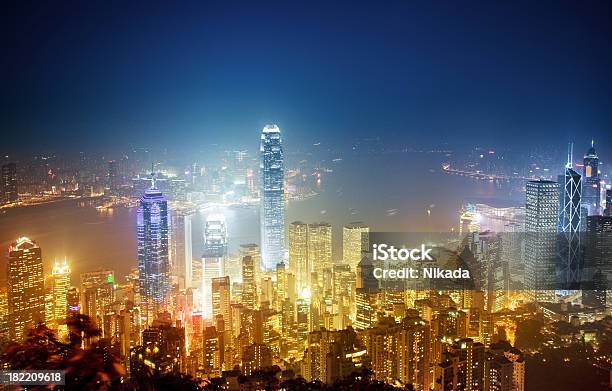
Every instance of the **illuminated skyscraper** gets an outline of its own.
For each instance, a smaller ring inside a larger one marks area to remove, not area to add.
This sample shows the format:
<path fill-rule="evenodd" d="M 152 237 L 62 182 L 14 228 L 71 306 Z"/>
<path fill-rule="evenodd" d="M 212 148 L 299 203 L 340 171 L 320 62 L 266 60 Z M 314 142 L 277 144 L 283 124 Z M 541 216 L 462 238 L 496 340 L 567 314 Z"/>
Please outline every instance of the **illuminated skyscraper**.
<path fill-rule="evenodd" d="M 119 183 L 117 175 L 117 170 L 116 161 L 112 160 L 108 162 L 107 181 L 105 191 L 106 195 L 117 195 L 119 186 Z"/>
<path fill-rule="evenodd" d="M 310 267 L 308 261 L 308 228 L 307 224 L 297 221 L 290 224 L 289 229 L 289 268 L 296 277 L 297 281 L 297 291 L 299 292 L 304 288 L 309 286 L 310 272 Z"/>
<path fill-rule="evenodd" d="M 68 308 L 67 299 L 68 290 L 70 287 L 70 274 L 71 272 L 66 260 L 61 263 L 56 261 L 52 270 L 52 284 L 53 306 L 53 322 L 56 327 L 62 327 L 62 324 L 65 324 L 67 313 L 67 306 Z"/>
<path fill-rule="evenodd" d="M 141 300 L 152 305 L 159 305 L 166 301 L 170 292 L 170 279 L 168 237 L 169 231 L 167 200 L 156 187 L 154 178 L 150 188 L 145 191 L 140 200 L 140 204 L 137 213 L 138 262 Z"/>
<path fill-rule="evenodd" d="M 80 274 L 81 282 L 82 303 L 83 313 L 100 323 L 104 315 L 110 311 L 110 307 L 114 300 L 114 271 L 110 270 L 100 270 L 96 271 L 88 272 Z"/>
<path fill-rule="evenodd" d="M 242 262 L 242 302 L 246 308 L 253 309 L 257 308 L 257 289 L 255 277 L 255 261 L 252 256 L 248 255 L 243 257 Z"/>
<path fill-rule="evenodd" d="M 343 226 L 343 259 L 344 263 L 349 265 L 354 272 L 361 259 L 361 253 L 368 250 L 369 244 L 369 227 L 361 222 L 354 222 Z"/>
<path fill-rule="evenodd" d="M 589 216 L 601 214 L 601 186 L 600 181 L 601 181 L 598 169 L 599 163 L 599 159 L 594 147 L 594 143 L 592 141 L 591 146 L 584 157 L 583 180 L 582 186 L 583 186 L 581 203 L 587 210 Z"/>
<path fill-rule="evenodd" d="M 7 163 L 9 164 L 2 165 L 0 173 L 0 204 L 7 203 L 13 203 L 18 201 L 17 171 L 15 163 Z"/>
<path fill-rule="evenodd" d="M 203 274 L 202 281 L 203 309 L 204 317 L 209 318 L 212 314 L 212 301 L 211 297 L 212 287 L 212 279 L 224 276 L 224 262 L 227 252 L 227 234 L 224 215 L 209 215 L 206 220 L 204 230 L 204 252 L 202 256 Z"/>
<path fill-rule="evenodd" d="M 582 178 L 572 167 L 572 158 L 573 146 L 571 143 L 568 150 L 568 160 L 566 165 L 564 174 L 558 176 L 559 190 L 559 213 L 557 226 L 558 242 L 559 265 L 563 273 L 561 276 L 561 283 L 569 285 L 575 283 L 579 280 L 580 261 L 581 255 L 580 242 L 581 220 L 581 206 Z M 571 289 L 568 285 L 566 289 Z"/>
<path fill-rule="evenodd" d="M 170 243 L 170 262 L 172 266 L 172 274 L 177 280 L 179 289 L 184 289 L 192 286 L 192 276 L 193 271 L 192 260 L 193 255 L 192 248 L 192 215 L 188 213 L 180 211 L 170 211 L 171 220 Z"/>
<path fill-rule="evenodd" d="M 232 325 L 232 318 L 230 296 L 230 280 L 228 276 L 223 277 L 215 278 L 212 279 L 212 309 L 213 319 L 220 314 L 223 318 L 225 327 L 225 330 L 217 330 L 220 331 L 226 331 L 229 337 Z"/>
<path fill-rule="evenodd" d="M 525 271 L 525 286 L 531 298 L 537 301 L 551 301 L 554 297 L 554 291 L 551 292 L 552 287 L 547 283 L 551 276 L 554 278 L 554 267 L 556 255 L 556 233 L 558 213 L 559 183 L 545 180 L 527 181 L 526 192 L 526 239 L 525 256 L 526 260 Z"/>
<path fill-rule="evenodd" d="M 21 341 L 27 334 L 28 330 L 38 322 L 44 320 L 45 305 L 43 265 L 40 247 L 33 241 L 26 237 L 21 237 L 9 247 L 7 264 L 8 300 L 8 320 L 10 325 L 9 332 L 10 339 L 14 341 Z"/>
<path fill-rule="evenodd" d="M 285 243 L 284 212 L 284 161 L 280 129 L 275 125 L 266 125 L 262 130 L 260 150 L 261 158 L 260 166 L 261 176 L 261 195 L 260 228 L 261 254 L 262 268 L 266 270 L 273 270 L 278 263 L 284 260 Z"/>
<path fill-rule="evenodd" d="M 80 295 L 76 287 L 70 287 L 67 292 L 66 305 L 67 303 L 67 320 L 68 320 L 81 312 Z"/>
<path fill-rule="evenodd" d="M 308 224 L 308 263 L 310 267 L 310 272 L 315 272 L 320 280 L 323 276 L 323 270 L 328 269 L 332 267 L 332 228 L 330 224 L 321 222 L 323 223 Z"/>

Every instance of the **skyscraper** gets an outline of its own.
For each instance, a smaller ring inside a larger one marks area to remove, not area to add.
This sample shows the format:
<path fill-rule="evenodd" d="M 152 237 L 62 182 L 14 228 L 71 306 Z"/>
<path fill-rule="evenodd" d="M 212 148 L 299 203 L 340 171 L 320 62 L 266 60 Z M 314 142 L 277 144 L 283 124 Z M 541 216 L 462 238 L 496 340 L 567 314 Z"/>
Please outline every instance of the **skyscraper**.
<path fill-rule="evenodd" d="M 189 212 L 174 210 L 170 212 L 170 227 L 170 256 L 172 275 L 177 281 L 179 288 L 183 289 L 192 287 L 193 272 L 192 259 L 193 255 L 192 248 L 192 216 Z"/>
<path fill-rule="evenodd" d="M 292 273 L 296 276 L 297 282 L 297 291 L 300 292 L 304 288 L 309 286 L 310 272 L 310 267 L 308 261 L 308 225 L 299 221 L 295 221 L 290 224 L 289 229 L 289 267 Z"/>
<path fill-rule="evenodd" d="M 18 201 L 17 171 L 15 163 L 7 163 L 9 164 L 2 165 L 0 173 L 0 204 L 7 203 L 13 203 Z"/>
<path fill-rule="evenodd" d="M 261 260 L 263 270 L 273 270 L 278 263 L 284 260 L 285 242 L 284 214 L 284 164 L 282 144 L 280 129 L 275 125 L 266 125 L 262 130 L 260 150 L 261 158 L 260 166 L 261 176 L 261 199 L 260 222 Z"/>
<path fill-rule="evenodd" d="M 316 273 L 320 280 L 323 276 L 323 270 L 332 267 L 332 226 L 328 223 L 321 222 L 321 223 L 308 224 L 308 262 L 310 266 L 310 271 Z"/>
<path fill-rule="evenodd" d="M 164 303 L 168 297 L 170 289 L 170 282 L 168 238 L 169 229 L 167 201 L 158 189 L 153 178 L 150 188 L 145 191 L 140 200 L 140 205 L 137 212 L 138 263 L 141 300 L 151 305 L 158 305 Z"/>
<path fill-rule="evenodd" d="M 256 308 L 257 304 L 257 289 L 255 277 L 255 261 L 253 257 L 249 255 L 247 255 L 242 258 L 242 302 L 244 306 L 250 309 Z"/>
<path fill-rule="evenodd" d="M 29 329 L 40 321 L 44 321 L 45 305 L 43 267 L 41 249 L 35 242 L 26 237 L 21 237 L 9 246 L 7 266 L 8 298 L 8 321 L 11 326 L 9 330 L 10 339 L 14 341 L 20 341 L 26 336 Z"/>
<path fill-rule="evenodd" d="M 537 301 L 550 301 L 554 296 L 554 292 L 550 291 L 547 281 L 555 272 L 554 267 L 556 255 L 556 232 L 558 215 L 557 211 L 559 202 L 559 184 L 553 181 L 541 180 L 527 181 L 526 192 L 526 241 L 525 256 L 526 260 L 525 271 L 525 286 L 531 298 Z"/>
<path fill-rule="evenodd" d="M 578 281 L 578 277 L 581 253 L 580 246 L 581 214 L 582 177 L 572 168 L 572 159 L 573 145 L 570 144 L 568 150 L 568 160 L 565 169 L 564 174 L 558 176 L 559 188 L 559 212 L 557 225 L 559 265 L 562 273 L 560 282 L 566 285 L 566 289 L 570 289 L 569 285 Z"/>
<path fill-rule="evenodd" d="M 591 145 L 584 157 L 583 180 L 582 201 L 581 199 L 582 204 L 587 210 L 589 215 L 597 215 L 601 214 L 601 188 L 599 171 L 599 159 L 594 147 L 593 140 Z"/>
<path fill-rule="evenodd" d="M 119 186 L 117 175 L 117 170 L 116 161 L 112 160 L 108 162 L 108 167 L 106 189 L 106 194 L 111 195 L 117 195 Z"/>
<path fill-rule="evenodd" d="M 207 217 L 204 229 L 204 251 L 202 258 L 203 275 L 202 280 L 203 312 L 205 317 L 210 317 L 212 314 L 212 302 L 211 295 L 212 279 L 224 276 L 224 262 L 227 251 L 227 234 L 224 215 L 212 214 Z"/>
<path fill-rule="evenodd" d="M 64 328 L 66 327 L 61 325 L 65 323 L 68 309 L 67 296 L 70 285 L 70 272 L 71 272 L 66 260 L 61 263 L 56 261 L 52 270 L 52 284 L 53 306 L 53 322 L 55 326 Z"/>
<path fill-rule="evenodd" d="M 343 228 L 343 259 L 344 263 L 350 265 L 351 269 L 355 271 L 360 260 L 362 251 L 367 251 L 369 246 L 369 240 L 368 236 L 369 230 L 368 226 L 361 222 L 355 222 L 347 224 Z"/>

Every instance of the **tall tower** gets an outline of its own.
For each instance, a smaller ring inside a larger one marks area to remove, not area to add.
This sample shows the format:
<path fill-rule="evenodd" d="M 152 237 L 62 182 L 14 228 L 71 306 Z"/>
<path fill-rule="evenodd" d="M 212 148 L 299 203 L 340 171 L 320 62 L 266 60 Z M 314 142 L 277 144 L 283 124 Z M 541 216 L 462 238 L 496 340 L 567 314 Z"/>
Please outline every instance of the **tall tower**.
<path fill-rule="evenodd" d="M 353 271 L 356 271 L 357 266 L 361 259 L 361 255 L 362 251 L 367 251 L 369 246 L 369 227 L 361 222 L 354 222 L 343 226 L 343 262 L 349 265 Z"/>
<path fill-rule="evenodd" d="M 310 266 L 310 272 L 316 272 L 319 280 L 323 278 L 323 270 L 332 267 L 332 226 L 328 223 L 321 222 L 321 223 L 308 224 L 308 262 Z"/>
<path fill-rule="evenodd" d="M 150 189 L 146 189 L 140 200 L 140 205 L 137 211 L 137 230 L 139 279 L 141 300 L 150 305 L 161 305 L 167 301 L 170 291 L 170 281 L 168 238 L 169 229 L 167 201 L 157 187 L 153 177 Z"/>
<path fill-rule="evenodd" d="M 250 309 L 255 309 L 257 306 L 257 288 L 255 276 L 255 259 L 249 255 L 245 255 L 242 259 L 242 303 L 246 307 Z"/>
<path fill-rule="evenodd" d="M 2 165 L 0 173 L 0 204 L 7 203 L 13 203 L 18 201 L 17 171 L 15 163 L 7 163 L 9 164 Z"/>
<path fill-rule="evenodd" d="M 295 221 L 290 224 L 289 229 L 289 267 L 292 273 L 296 276 L 297 282 L 297 291 L 300 292 L 304 288 L 309 286 L 310 268 L 308 261 L 308 225 L 299 221 Z"/>
<path fill-rule="evenodd" d="M 192 216 L 189 212 L 172 210 L 170 213 L 170 260 L 172 276 L 177 279 L 179 289 L 192 288 L 193 270 L 192 259 L 193 255 L 192 244 Z"/>
<path fill-rule="evenodd" d="M 525 256 L 526 260 L 525 271 L 525 286 L 531 299 L 535 301 L 551 301 L 554 297 L 554 289 L 551 293 L 552 286 L 548 286 L 548 280 L 555 272 L 554 268 L 556 256 L 556 233 L 558 213 L 559 184 L 553 181 L 541 180 L 527 181 L 526 192 L 526 241 Z"/>
<path fill-rule="evenodd" d="M 21 237 L 11 244 L 8 251 L 7 273 L 8 291 L 8 321 L 11 326 L 9 330 L 9 336 L 12 341 L 20 341 L 27 336 L 28 330 L 40 321 L 44 321 L 45 306 L 44 281 L 41 249 L 35 242 L 26 237 Z"/>
<path fill-rule="evenodd" d="M 589 216 L 601 214 L 601 187 L 599 171 L 598 172 L 599 159 L 594 147 L 594 143 L 592 140 L 591 145 L 584 157 L 582 203 L 582 204 L 587 210 Z"/>
<path fill-rule="evenodd" d="M 211 293 L 212 279 L 224 276 L 224 262 L 227 251 L 227 234 L 224 215 L 213 215 L 207 217 L 204 229 L 204 253 L 202 257 L 202 262 L 203 274 L 202 278 L 203 310 L 204 316 L 208 318 L 213 314 Z"/>
<path fill-rule="evenodd" d="M 260 150 L 261 158 L 260 166 L 261 176 L 261 201 L 260 224 L 261 257 L 262 269 L 269 271 L 274 269 L 277 264 L 284 260 L 285 240 L 284 215 L 284 161 L 280 129 L 275 125 L 267 125 L 262 129 Z"/>
<path fill-rule="evenodd" d="M 70 285 L 70 272 L 71 272 L 66 260 L 61 263 L 56 261 L 52 270 L 52 284 L 53 306 L 53 321 L 55 326 L 59 327 L 66 322 L 68 304 L 67 301 L 67 296 Z"/>
<path fill-rule="evenodd" d="M 564 174 L 558 176 L 559 190 L 559 211 L 557 227 L 558 239 L 558 251 L 560 266 L 563 272 L 560 283 L 567 285 L 578 282 L 578 275 L 580 267 L 580 256 L 581 205 L 582 177 L 573 168 L 572 156 L 573 152 L 573 145 L 569 143 L 568 150 L 568 160 L 566 164 Z M 569 285 L 566 289 L 570 289 Z"/>
<path fill-rule="evenodd" d="M 231 336 L 232 324 L 232 318 L 230 296 L 230 279 L 228 275 L 223 277 L 213 278 L 211 282 L 212 304 L 212 308 L 213 320 L 219 315 L 223 316 L 224 330 L 216 330 L 219 332 L 228 331 L 227 336 Z"/>

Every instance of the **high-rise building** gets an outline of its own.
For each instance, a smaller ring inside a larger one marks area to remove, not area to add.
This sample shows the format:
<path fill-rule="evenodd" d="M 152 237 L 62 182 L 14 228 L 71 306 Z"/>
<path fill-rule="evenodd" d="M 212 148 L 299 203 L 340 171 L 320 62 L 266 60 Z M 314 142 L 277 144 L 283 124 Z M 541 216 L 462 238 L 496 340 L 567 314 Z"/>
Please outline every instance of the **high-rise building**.
<path fill-rule="evenodd" d="M 18 201 L 17 169 L 15 163 L 7 163 L 9 164 L 2 165 L 0 173 L 0 204 L 9 203 L 13 203 Z"/>
<path fill-rule="evenodd" d="M 582 302 L 587 305 L 605 308 L 609 301 L 609 279 L 612 274 L 612 265 L 610 265 L 609 258 L 612 253 L 612 216 L 587 216 L 586 248 L 585 255 L 585 269 L 589 273 L 591 285 L 582 290 Z"/>
<path fill-rule="evenodd" d="M 253 257 L 249 255 L 242 257 L 242 302 L 246 308 L 253 309 L 257 308 L 257 288 L 255 276 L 255 261 Z"/>
<path fill-rule="evenodd" d="M 549 284 L 551 276 L 554 277 L 554 268 L 556 256 L 556 233 L 558 213 L 559 186 L 557 182 L 543 180 L 527 181 L 526 190 L 526 223 L 525 227 L 526 233 L 525 260 L 525 287 L 528 291 L 528 296 L 537 301 L 551 301 L 554 297 L 554 292 L 551 284 Z"/>
<path fill-rule="evenodd" d="M 212 314 L 214 319 L 220 314 L 223 318 L 225 329 L 223 330 L 217 330 L 220 332 L 224 331 L 230 338 L 232 325 L 232 312 L 230 298 L 230 280 L 228 275 L 223 277 L 215 278 L 212 279 Z"/>
<path fill-rule="evenodd" d="M 304 352 L 301 364 L 301 374 L 308 381 L 321 381 L 327 384 L 332 384 L 337 380 L 346 376 L 355 371 L 355 366 L 350 357 L 351 353 L 356 352 L 356 341 L 357 339 L 355 331 L 350 327 L 346 329 L 338 331 L 331 331 L 324 329 L 314 331 L 308 334 L 308 347 Z"/>
<path fill-rule="evenodd" d="M 67 292 L 66 297 L 67 311 L 67 315 L 66 320 L 68 321 L 76 315 L 81 313 L 80 294 L 76 287 L 70 287 Z"/>
<path fill-rule="evenodd" d="M 119 183 L 117 173 L 117 166 L 116 161 L 112 160 L 108 162 L 107 173 L 106 194 L 111 195 L 118 195 Z"/>
<path fill-rule="evenodd" d="M 308 225 L 299 221 L 295 221 L 290 224 L 289 229 L 289 267 L 292 273 L 296 276 L 297 290 L 299 292 L 304 288 L 309 286 L 310 274 L 310 266 L 308 262 Z"/>
<path fill-rule="evenodd" d="M 377 324 L 363 332 L 363 338 L 368 354 L 372 361 L 373 374 L 375 379 L 387 382 L 398 380 L 405 384 L 412 384 L 415 390 L 429 390 L 430 384 L 429 367 L 430 359 L 430 328 L 428 323 L 419 317 L 415 316 L 405 318 L 398 324 L 393 317 L 386 317 L 379 320 Z"/>
<path fill-rule="evenodd" d="M 369 227 L 361 222 L 354 222 L 343 226 L 343 243 L 342 247 L 343 251 L 343 262 L 349 265 L 353 271 L 355 271 L 359 262 L 361 261 L 362 252 L 367 251 L 369 247 Z"/>
<path fill-rule="evenodd" d="M 463 339 L 459 339 L 449 346 L 442 361 L 435 367 L 435 376 L 438 389 L 443 390 L 484 390 L 485 362 L 485 348 L 482 343 L 476 342 L 468 338 Z"/>
<path fill-rule="evenodd" d="M 162 373 L 177 372 L 184 370 L 186 364 L 185 333 L 184 329 L 170 326 L 168 322 L 155 324 L 143 331 L 142 336 L 142 345 L 131 349 L 130 354 L 130 371 L 133 376 L 141 374 L 145 371 L 152 370 Z"/>
<path fill-rule="evenodd" d="M 140 205 L 137 212 L 138 263 L 141 300 L 150 305 L 161 305 L 167 301 L 170 291 L 169 250 L 168 246 L 169 226 L 167 201 L 158 189 L 153 178 L 150 188 L 145 191 L 140 200 Z"/>
<path fill-rule="evenodd" d="M 612 216 L 612 189 L 606 189 L 605 196 L 605 215 L 608 216 Z"/>
<path fill-rule="evenodd" d="M 272 353 L 267 345 L 254 343 L 246 347 L 246 348 L 242 354 L 242 375 L 249 376 L 253 375 L 255 371 L 272 366 Z"/>
<path fill-rule="evenodd" d="M 316 273 L 320 280 L 323 276 L 323 270 L 328 269 L 332 267 L 332 226 L 328 223 L 321 222 L 321 223 L 308 224 L 308 263 L 310 267 L 310 272 Z"/>
<path fill-rule="evenodd" d="M 8 337 L 9 330 L 8 315 L 8 304 L 7 287 L 0 287 L 0 337 L 4 338 Z"/>
<path fill-rule="evenodd" d="M 592 140 L 590 147 L 584 157 L 583 163 L 584 163 L 583 171 L 582 196 L 581 203 L 587 210 L 589 216 L 601 214 L 601 179 L 599 173 L 599 159 L 594 147 L 594 143 Z"/>
<path fill-rule="evenodd" d="M 192 243 L 192 213 L 181 211 L 170 211 L 170 262 L 172 275 L 176 280 L 180 289 L 191 288 L 196 288 L 192 285 L 193 277 L 193 271 L 192 260 L 193 256 Z"/>
<path fill-rule="evenodd" d="M 115 301 L 114 290 L 114 271 L 110 270 L 99 270 L 95 271 L 83 273 L 80 275 L 81 281 L 82 307 L 84 313 L 100 324 L 104 316 L 111 311 L 111 304 Z"/>
<path fill-rule="evenodd" d="M 284 217 L 285 213 L 284 186 L 284 161 L 280 129 L 275 125 L 266 125 L 262 130 L 260 150 L 261 158 L 260 166 L 261 176 L 261 200 L 260 223 L 261 259 L 263 270 L 273 270 L 278 263 L 284 260 L 285 244 L 285 227 Z"/>
<path fill-rule="evenodd" d="M 10 339 L 14 341 L 20 341 L 26 336 L 29 329 L 40 321 L 44 321 L 45 307 L 44 280 L 41 248 L 33 241 L 26 237 L 21 237 L 11 244 L 8 251 L 7 271 L 8 293 L 8 320 L 10 325 L 9 332 Z"/>
<path fill-rule="evenodd" d="M 581 251 L 580 246 L 582 177 L 572 168 L 572 156 L 573 144 L 569 145 L 568 160 L 566 165 L 564 174 L 558 176 L 559 188 L 559 211 L 557 227 L 558 239 L 557 243 L 559 259 L 559 266 L 562 272 L 559 282 L 563 284 L 567 289 L 571 289 L 571 286 L 579 281 Z"/>
<path fill-rule="evenodd" d="M 52 285 L 53 307 L 53 322 L 55 327 L 64 328 L 66 320 L 68 307 L 67 298 L 68 291 L 70 287 L 70 274 L 71 272 L 66 260 L 61 263 L 56 261 L 52 270 Z"/>
<path fill-rule="evenodd" d="M 212 288 L 212 279 L 224 276 L 224 265 L 227 252 L 227 233 L 224 216 L 215 214 L 207 217 L 204 229 L 204 252 L 202 256 L 202 264 L 203 268 L 202 275 L 202 282 L 203 312 L 206 319 L 212 316 L 212 300 L 211 296 Z"/>

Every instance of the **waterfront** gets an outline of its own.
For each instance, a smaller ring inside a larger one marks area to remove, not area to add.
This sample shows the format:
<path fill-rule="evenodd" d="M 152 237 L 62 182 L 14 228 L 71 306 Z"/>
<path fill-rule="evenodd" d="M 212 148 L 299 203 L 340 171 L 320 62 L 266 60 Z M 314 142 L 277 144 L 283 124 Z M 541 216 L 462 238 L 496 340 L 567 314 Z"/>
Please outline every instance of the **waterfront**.
<path fill-rule="evenodd" d="M 448 231 L 458 223 L 458 211 L 464 202 L 471 201 L 508 205 L 519 205 L 524 201 L 520 183 L 482 180 L 444 174 L 439 166 L 443 156 L 436 154 L 412 153 L 353 156 L 329 163 L 332 172 L 324 173 L 317 188 L 318 196 L 302 200 L 290 201 L 287 206 L 287 223 L 296 220 L 307 222 L 326 221 L 333 225 L 334 245 L 334 260 L 341 257 L 341 226 L 351 221 L 364 221 L 377 231 Z M 17 237 L 25 235 L 37 241 L 42 248 L 46 271 L 50 269 L 54 260 L 67 257 L 77 284 L 79 273 L 103 267 L 113 268 L 120 277 L 136 266 L 136 208 L 117 207 L 103 212 L 88 204 L 77 200 L 70 200 L 62 202 L 8 209 L 0 217 L 0 247 L 5 250 Z M 234 253 L 240 244 L 259 241 L 259 210 L 257 206 L 245 207 L 225 207 L 221 209 L 227 220 L 230 253 Z M 193 251 L 196 258 L 202 247 L 202 223 L 208 210 L 200 210 L 195 217 L 193 227 Z M 2 269 L 5 260 L 2 256 Z"/>

